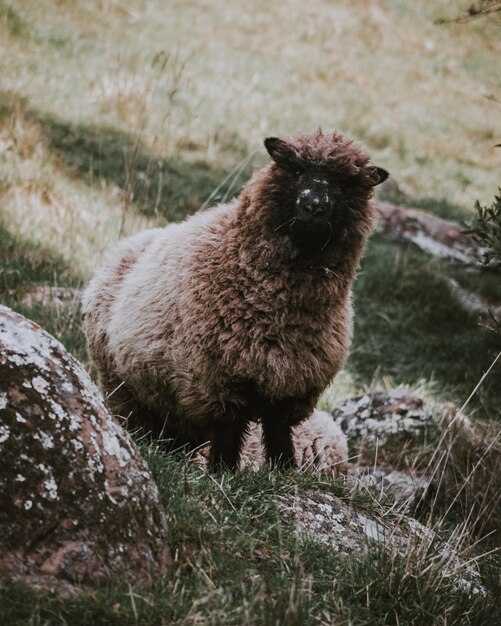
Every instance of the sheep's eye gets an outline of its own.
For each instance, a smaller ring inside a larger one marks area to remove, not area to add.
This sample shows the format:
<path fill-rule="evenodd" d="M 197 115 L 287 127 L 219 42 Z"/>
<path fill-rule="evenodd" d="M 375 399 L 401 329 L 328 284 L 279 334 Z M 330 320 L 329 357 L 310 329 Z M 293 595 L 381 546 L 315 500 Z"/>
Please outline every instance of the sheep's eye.
<path fill-rule="evenodd" d="M 301 176 L 302 172 L 302 170 L 298 168 L 297 168 L 292 171 L 294 178 L 299 178 Z"/>

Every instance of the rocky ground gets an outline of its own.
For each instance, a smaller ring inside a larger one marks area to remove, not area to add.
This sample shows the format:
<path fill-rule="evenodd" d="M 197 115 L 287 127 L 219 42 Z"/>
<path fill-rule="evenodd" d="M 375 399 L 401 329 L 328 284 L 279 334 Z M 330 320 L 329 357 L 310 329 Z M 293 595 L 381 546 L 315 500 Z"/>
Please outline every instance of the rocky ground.
<path fill-rule="evenodd" d="M 63 346 L 34 323 L 2 306 L 0 310 L 0 445 L 3 461 L 0 479 L 2 497 L 1 574 L 37 586 L 73 590 L 75 583 L 104 579 L 121 574 L 134 581 L 158 579 L 165 573 L 171 562 L 167 537 L 167 522 L 150 473 L 131 438 L 109 414 L 96 388 L 80 365 Z M 371 507 L 357 505 L 327 492 L 298 489 L 295 495 L 280 496 L 277 509 L 293 526 L 300 537 L 323 543 L 336 552 L 366 551 L 368 542 L 380 544 L 384 550 L 404 556 L 415 549 L 436 562 L 443 563 L 442 575 L 470 593 L 486 594 L 475 565 L 462 558 L 455 545 L 439 538 L 433 529 L 414 519 L 413 512 L 436 491 L 437 477 L 433 457 L 420 465 L 414 462 L 430 444 L 436 445 L 450 422 L 457 414 L 451 405 L 431 405 L 404 389 L 391 389 L 348 399 L 330 414 L 317 411 L 300 427 L 295 440 L 301 470 L 324 476 L 345 476 L 345 486 L 354 494 L 366 494 L 373 503 Z M 264 461 L 257 425 L 246 445 L 243 462 L 257 469 Z M 204 463 L 204 450 L 198 456 L 198 463 Z"/>

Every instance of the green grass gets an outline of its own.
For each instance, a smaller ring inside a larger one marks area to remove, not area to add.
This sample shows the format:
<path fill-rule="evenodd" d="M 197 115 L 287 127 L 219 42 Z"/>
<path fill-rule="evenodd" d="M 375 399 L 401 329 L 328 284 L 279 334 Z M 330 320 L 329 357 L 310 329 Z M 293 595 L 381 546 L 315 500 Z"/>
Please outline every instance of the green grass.
<path fill-rule="evenodd" d="M 25 21 L 13 7 L 9 3 L 2 0 L 0 3 L 0 29 L 3 25 L 7 29 L 10 34 L 14 36 L 18 36 L 26 34 L 27 30 L 27 25 Z"/>
<path fill-rule="evenodd" d="M 178 157 L 163 158 L 160 154 L 151 153 L 140 139 L 108 127 L 73 126 L 52 118 L 40 119 L 50 150 L 56 152 L 72 175 L 81 177 L 88 185 L 113 184 L 129 195 L 130 207 L 151 216 L 161 215 L 168 221 L 178 221 L 199 208 L 210 197 L 212 203 L 231 199 L 249 177 L 250 172 L 249 161 L 242 147 L 233 145 L 232 149 L 238 163 L 242 161 L 243 167 L 225 182 L 228 172 L 211 166 L 204 160 L 186 161 Z"/>
<path fill-rule="evenodd" d="M 4 301 L 14 301 L 22 296 L 24 292 L 34 285 L 39 284 L 60 284 L 66 286 L 75 286 L 79 281 L 78 277 L 65 261 L 58 256 L 56 252 L 29 241 L 23 240 L 9 232 L 4 224 L 0 221 L 0 295 Z"/>
<path fill-rule="evenodd" d="M 425 255 L 411 246 L 387 242 L 381 235 L 373 236 L 362 262 L 362 267 L 355 285 L 355 323 L 354 342 L 347 368 L 361 386 L 369 386 L 375 377 L 389 377 L 398 383 L 414 384 L 423 379 L 434 386 L 439 397 L 461 404 L 469 395 L 501 349 L 501 336 L 485 328 L 477 317 L 463 310 L 449 290 L 446 280 L 448 276 L 459 278 L 464 285 L 476 291 L 486 293 L 496 302 L 501 302 L 501 285 L 498 274 L 489 271 L 472 273 Z M 480 388 L 472 406 L 482 408 L 482 417 L 500 416 L 499 377 L 501 368 L 499 363 Z"/>
<path fill-rule="evenodd" d="M 63 343 L 78 359 L 85 362 L 87 358 L 86 344 L 82 329 L 82 317 L 79 302 L 47 306 L 36 303 L 30 306 L 23 304 L 23 297 L 36 286 L 81 287 L 84 281 L 55 251 L 13 236 L 0 221 L 0 303 L 13 308 L 30 319 L 34 320 Z"/>
<path fill-rule="evenodd" d="M 99 587 L 92 594 L 68 598 L 33 593 L 18 585 L 3 583 L 0 587 L 0 620 L 2 624 L 69 624 L 73 626 L 101 624 L 180 624 L 311 625 L 323 623 L 356 624 L 495 624 L 500 615 L 494 592 L 487 598 L 477 595 L 469 596 L 440 575 L 442 565 L 435 558 L 433 545 L 424 555 L 416 551 L 413 556 L 400 556 L 393 551 L 369 544 L 365 556 L 335 554 L 323 544 L 298 538 L 292 531 L 291 521 L 279 515 L 276 504 L 277 497 L 316 490 L 329 491 L 349 500 L 349 494 L 340 482 L 320 481 L 303 473 L 277 473 L 245 471 L 233 476 L 211 477 L 182 459 L 167 456 L 152 447 L 143 447 L 157 481 L 164 504 L 169 513 L 170 543 L 176 560 L 171 572 L 152 588 L 130 587 L 119 582 Z"/>

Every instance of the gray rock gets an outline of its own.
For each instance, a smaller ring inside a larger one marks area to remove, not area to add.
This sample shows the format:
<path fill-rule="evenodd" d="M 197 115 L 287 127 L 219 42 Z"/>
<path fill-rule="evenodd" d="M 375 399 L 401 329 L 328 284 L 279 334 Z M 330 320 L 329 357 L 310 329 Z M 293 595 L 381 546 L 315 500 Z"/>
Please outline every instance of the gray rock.
<path fill-rule="evenodd" d="M 121 573 L 131 582 L 146 581 L 161 576 L 169 566 L 170 557 L 167 545 L 167 525 L 156 487 L 149 470 L 129 436 L 109 414 L 99 393 L 81 365 L 51 336 L 34 323 L 5 307 L 0 306 L 0 525 L 0 574 L 43 587 L 71 588 L 72 583 L 105 579 Z"/>
<path fill-rule="evenodd" d="M 457 301 L 460 306 L 466 311 L 474 315 L 483 317 L 492 318 L 496 323 L 501 323 L 501 304 L 498 302 L 487 301 L 486 299 L 475 293 L 464 289 L 454 278 L 447 278 L 446 281 L 450 291 Z"/>
<path fill-rule="evenodd" d="M 431 477 L 420 474 L 411 469 L 404 471 L 382 466 L 363 466 L 357 465 L 350 468 L 347 474 L 348 484 L 362 492 L 366 492 L 380 501 L 387 498 L 393 500 L 399 513 L 405 513 L 413 511 L 418 504 L 424 499 L 427 491 L 432 483 Z"/>
<path fill-rule="evenodd" d="M 459 263 L 475 267 L 480 267 L 483 250 L 465 230 L 463 226 L 459 223 L 441 218 L 421 209 L 408 207 L 387 202 L 377 199 L 376 206 L 379 215 L 376 228 L 397 240 L 403 240 L 411 242 L 427 254 Z"/>
<path fill-rule="evenodd" d="M 404 557 L 422 562 L 423 567 L 435 567 L 443 577 L 451 579 L 456 587 L 472 594 L 486 594 L 479 572 L 468 561 L 463 559 L 454 546 L 439 540 L 435 532 L 414 519 L 401 514 L 385 515 L 358 510 L 353 506 L 332 494 L 317 492 L 310 492 L 282 497 L 279 501 L 279 508 L 284 516 L 293 522 L 299 537 L 324 544 L 331 550 L 340 553 L 355 553 L 364 554 L 371 544 L 379 544 L 391 554 L 398 553 Z"/>
<path fill-rule="evenodd" d="M 347 435 L 350 457 L 358 456 L 361 461 L 371 462 L 375 460 L 395 463 L 404 452 L 415 446 L 421 447 L 437 439 L 444 410 L 427 404 L 422 399 L 411 395 L 404 389 L 393 389 L 383 392 L 376 392 L 353 398 L 350 398 L 332 412 L 333 418 Z"/>

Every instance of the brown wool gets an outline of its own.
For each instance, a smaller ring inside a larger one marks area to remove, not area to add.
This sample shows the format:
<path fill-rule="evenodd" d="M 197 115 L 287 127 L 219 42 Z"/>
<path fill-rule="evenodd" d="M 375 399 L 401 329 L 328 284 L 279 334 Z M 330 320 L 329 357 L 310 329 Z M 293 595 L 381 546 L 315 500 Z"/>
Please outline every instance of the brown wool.
<path fill-rule="evenodd" d="M 380 170 L 369 164 L 369 158 L 357 144 L 338 135 L 317 133 L 277 142 L 270 165 L 255 173 L 236 200 L 196 214 L 181 223 L 140 233 L 123 241 L 110 252 L 84 294 L 85 327 L 90 352 L 99 372 L 100 383 L 111 410 L 157 436 L 174 436 L 195 446 L 209 439 L 224 448 L 233 439 L 237 448 L 235 461 L 227 450 L 220 453 L 224 462 L 235 468 L 249 420 L 259 419 L 273 432 L 265 442 L 271 460 L 283 453 L 271 451 L 273 441 L 291 437 L 281 433 L 310 415 L 322 391 L 331 381 L 346 360 L 351 334 L 351 285 L 375 216 L 370 200 Z M 336 191 L 334 208 L 342 217 L 324 227 L 328 236 L 320 236 L 303 249 L 292 236 L 298 186 L 291 172 L 298 164 L 307 171 L 322 172 Z M 291 211 L 290 228 L 279 221 Z M 277 443 L 279 451 L 288 443 Z"/>

